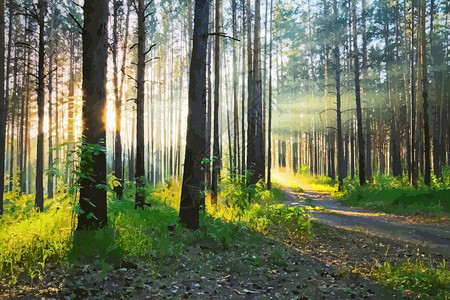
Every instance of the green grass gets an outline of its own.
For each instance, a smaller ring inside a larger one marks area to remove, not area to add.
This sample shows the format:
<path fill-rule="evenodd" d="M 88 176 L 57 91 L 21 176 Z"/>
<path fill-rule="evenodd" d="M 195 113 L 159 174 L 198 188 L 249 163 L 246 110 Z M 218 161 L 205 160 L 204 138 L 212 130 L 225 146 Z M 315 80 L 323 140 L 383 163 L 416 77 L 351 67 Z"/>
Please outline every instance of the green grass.
<path fill-rule="evenodd" d="M 368 276 L 381 283 L 390 286 L 403 292 L 410 291 L 414 291 L 419 298 L 426 296 L 431 297 L 434 299 L 448 299 L 450 296 L 450 272 L 445 260 L 436 266 L 429 263 L 425 263 L 420 260 L 413 261 L 409 260 L 393 264 L 386 262 L 382 265 L 373 267 Z"/>
<path fill-rule="evenodd" d="M 417 190 L 412 187 L 406 178 L 395 178 L 390 175 L 381 175 L 379 174 L 374 176 L 373 183 L 360 187 L 356 177 L 354 180 L 346 179 L 344 183 L 344 193 L 334 194 L 344 205 L 357 206 L 371 209 L 376 211 L 389 213 L 422 215 L 428 217 L 446 217 L 450 216 L 450 189 L 447 184 L 434 180 L 433 184 L 429 187 L 422 183 Z"/>
<path fill-rule="evenodd" d="M 226 199 L 220 199 L 220 204 L 214 208 L 209 205 L 206 213 L 201 214 L 201 229 L 194 233 L 186 229 L 179 223 L 178 214 L 181 186 L 179 182 L 175 180 L 158 184 L 155 189 L 150 183 L 146 189 L 146 201 L 152 203 L 152 207 L 141 210 L 134 210 L 133 183 L 126 182 L 123 200 L 117 201 L 112 192 L 108 190 L 108 226 L 99 230 L 79 232 L 75 231 L 77 218 L 73 210 L 74 201 L 69 195 L 61 192 L 56 194 L 54 198 L 45 200 L 45 210 L 42 214 L 34 210 L 34 195 L 21 195 L 17 191 L 5 196 L 5 213 L 0 219 L 0 282 L 14 286 L 18 281 L 31 283 L 51 266 L 68 270 L 73 267 L 88 265 L 99 265 L 103 274 L 115 267 L 119 267 L 126 260 L 149 266 L 153 273 L 165 267 L 169 260 L 182 254 L 194 241 L 204 239 L 213 240 L 226 249 L 231 240 L 240 238 L 237 228 L 243 227 L 265 233 L 281 228 L 284 235 L 294 235 L 304 238 L 313 236 L 308 211 L 298 208 L 290 208 L 278 203 L 282 193 L 280 189 L 276 187 L 270 192 L 259 186 L 253 202 L 243 207 L 239 207 L 230 201 L 225 205 Z M 231 184 L 225 182 L 221 187 L 222 191 L 229 189 Z M 239 187 L 233 187 L 234 191 L 239 192 Z M 227 194 L 221 191 L 221 196 Z"/>
<path fill-rule="evenodd" d="M 70 205 L 70 198 L 63 196 L 58 196 L 51 200 L 47 200 L 44 213 L 39 213 L 31 209 L 34 205 L 34 197 L 26 195 L 19 197 L 15 203 L 7 201 L 5 207 L 5 213 L 0 220 L 0 278 L 8 278 L 8 284 L 15 284 L 21 274 L 27 274 L 31 280 L 40 275 L 44 270 L 47 263 L 60 263 L 66 255 L 71 244 L 72 228 L 72 209 Z M 26 215 L 21 215 L 16 210 L 15 205 L 26 208 Z M 21 216 L 16 219 L 14 218 L 16 214 Z"/>

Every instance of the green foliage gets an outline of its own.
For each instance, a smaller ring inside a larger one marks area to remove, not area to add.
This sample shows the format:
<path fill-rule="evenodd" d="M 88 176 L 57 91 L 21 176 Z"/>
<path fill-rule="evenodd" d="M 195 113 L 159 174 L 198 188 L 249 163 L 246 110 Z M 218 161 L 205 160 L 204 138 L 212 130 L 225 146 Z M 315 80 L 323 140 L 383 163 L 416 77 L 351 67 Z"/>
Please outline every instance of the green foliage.
<path fill-rule="evenodd" d="M 450 190 L 446 181 L 437 181 L 429 187 L 422 183 L 417 190 L 409 184 L 408 177 L 396 178 L 391 175 L 377 174 L 373 176 L 373 183 L 360 186 L 357 179 L 352 180 L 347 178 L 344 182 L 344 192 L 337 195 L 344 204 L 348 205 L 366 207 L 378 211 L 392 213 L 410 213 L 428 216 L 447 216 L 450 212 Z"/>
<path fill-rule="evenodd" d="M 303 173 L 299 172 L 296 176 L 298 180 L 297 184 L 302 185 L 306 184 L 307 185 L 311 186 L 312 189 L 321 191 L 326 192 L 333 193 L 337 190 L 338 182 L 337 180 L 324 175 L 309 176 L 308 173 Z"/>
<path fill-rule="evenodd" d="M 234 223 L 239 222 L 256 231 L 264 233 L 275 232 L 280 237 L 285 237 L 291 235 L 301 239 L 310 239 L 313 235 L 310 222 L 310 215 L 308 210 L 302 207 L 288 207 L 283 204 L 261 206 L 256 203 L 248 206 L 248 207 L 243 214 L 236 208 L 218 205 L 217 207 L 207 207 L 207 212 L 215 217 L 230 223 Z"/>
<path fill-rule="evenodd" d="M 71 245 L 72 226 L 71 221 L 72 208 L 70 205 L 70 199 L 65 195 L 56 195 L 54 199 L 46 201 L 46 205 L 44 213 L 39 213 L 34 209 L 34 198 L 29 195 L 24 195 L 15 203 L 7 203 L 7 209 L 5 214 L 0 221 L 0 278 L 9 278 L 9 284 L 16 284 L 19 274 L 26 274 L 32 279 L 41 274 L 45 268 L 47 263 L 56 263 L 62 261 Z M 26 216 L 21 209 L 19 218 L 18 212 L 10 214 L 10 213 L 16 205 L 27 207 Z"/>
<path fill-rule="evenodd" d="M 225 223 L 220 219 L 216 219 L 204 211 L 200 211 L 200 226 L 202 234 L 204 238 L 212 238 L 215 242 L 220 242 L 223 249 L 227 249 L 230 242 L 230 238 L 233 231 L 233 227 L 231 224 Z"/>
<path fill-rule="evenodd" d="M 414 291 L 420 296 L 431 296 L 435 299 L 448 299 L 450 296 L 450 288 L 449 284 L 450 280 L 450 272 L 445 260 L 440 263 L 436 267 L 431 264 L 422 262 L 421 260 L 412 261 L 409 259 L 397 264 L 392 264 L 387 262 L 372 269 L 370 276 L 382 283 L 393 287 L 401 291 L 410 290 Z"/>
<path fill-rule="evenodd" d="M 301 175 L 305 175 L 309 174 L 309 165 L 305 164 L 300 164 L 302 165 L 297 166 L 297 173 Z"/>
<path fill-rule="evenodd" d="M 263 181 L 260 181 L 256 184 L 248 184 L 248 183 L 253 175 L 253 173 L 248 171 L 244 174 L 234 178 L 230 176 L 224 183 L 221 190 L 220 197 L 223 201 L 226 206 L 231 207 L 238 210 L 237 211 L 239 219 L 250 204 L 252 202 L 257 202 L 267 194 L 265 190 Z"/>
<path fill-rule="evenodd" d="M 158 258 L 162 256 L 177 255 L 181 253 L 182 246 L 179 243 L 181 232 L 181 226 L 178 225 L 178 215 L 176 211 L 170 207 L 161 205 L 152 205 L 152 207 L 141 210 L 134 210 L 134 201 L 123 201 L 121 202 L 113 202 L 109 203 L 110 213 L 110 222 L 116 234 L 116 243 L 123 251 L 126 256 L 145 259 Z M 175 226 L 176 231 L 172 232 L 168 230 L 169 226 Z"/>
<path fill-rule="evenodd" d="M 111 174 L 105 187 L 108 192 L 108 226 L 96 231 L 75 232 L 77 218 L 73 217 L 80 212 L 76 198 L 78 187 L 76 182 L 67 186 L 61 185 L 53 199 L 46 200 L 44 213 L 37 213 L 34 207 L 34 195 L 21 195 L 19 190 L 12 191 L 5 200 L 5 214 L 0 220 L 0 278 L 7 278 L 11 285 L 15 284 L 22 273 L 32 279 L 42 274 L 49 265 L 59 264 L 64 267 L 92 265 L 100 267 L 99 276 L 103 276 L 114 267 L 120 267 L 124 261 L 133 261 L 149 265 L 153 270 L 164 268 L 170 258 L 181 255 L 193 242 L 199 239 L 216 241 L 224 250 L 229 248 L 232 240 L 238 241 L 242 236 L 242 231 L 249 232 L 249 228 L 263 233 L 276 232 L 277 237 L 280 232 L 285 236 L 289 234 L 308 239 L 312 234 L 308 211 L 300 208 L 290 208 L 283 205 L 261 205 L 254 202 L 271 203 L 282 194 L 276 187 L 272 192 L 264 189 L 261 183 L 248 187 L 237 180 L 225 181 L 221 187 L 223 191 L 232 191 L 246 201 L 245 206 L 238 206 L 239 198 L 221 199 L 222 203 L 228 202 L 229 206 L 219 204 L 216 208 L 209 206 L 206 213 L 201 214 L 201 229 L 194 233 L 183 228 L 178 219 L 178 212 L 181 187 L 180 181 L 174 180 L 158 184 L 155 189 L 150 183 L 145 186 L 145 199 L 152 202 L 152 207 L 135 211 L 134 206 L 134 198 L 135 182 L 125 182 L 124 196 L 123 201 L 115 201 L 113 189 L 118 180 Z M 275 253 L 273 260 L 281 263 L 284 258 Z M 227 194 L 222 191 L 221 198 Z"/>

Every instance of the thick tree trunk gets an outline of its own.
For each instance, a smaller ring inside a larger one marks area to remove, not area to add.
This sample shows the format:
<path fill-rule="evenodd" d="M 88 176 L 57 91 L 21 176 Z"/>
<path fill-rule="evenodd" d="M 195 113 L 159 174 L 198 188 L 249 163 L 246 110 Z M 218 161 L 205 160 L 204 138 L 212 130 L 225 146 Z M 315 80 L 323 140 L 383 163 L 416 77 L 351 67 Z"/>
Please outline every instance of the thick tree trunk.
<path fill-rule="evenodd" d="M 247 162 L 248 166 L 254 173 L 249 183 L 257 183 L 260 179 L 265 180 L 265 172 L 264 151 L 262 125 L 262 86 L 260 62 L 261 47 L 260 44 L 260 25 L 261 21 L 260 12 L 260 0 L 256 0 L 255 4 L 254 50 L 252 69 L 253 70 L 251 75 L 249 74 L 252 78 L 251 84 L 249 84 L 249 94 L 252 90 L 251 96 L 249 96 L 248 113 L 248 130 Z M 251 56 L 249 52 L 249 61 Z"/>
<path fill-rule="evenodd" d="M 187 228 L 195 230 L 199 228 L 199 210 L 204 204 L 204 199 L 201 194 L 204 188 L 203 182 L 204 178 L 204 171 L 202 171 L 202 161 L 204 157 L 206 144 L 205 137 L 206 109 L 206 55 L 208 28 L 209 6 L 209 0 L 196 0 L 195 5 L 194 30 L 193 39 L 193 46 L 190 70 L 189 93 L 189 105 L 187 126 L 186 149 L 182 189 L 180 207 L 180 218 L 182 223 L 186 224 Z"/>
<path fill-rule="evenodd" d="M 80 201 L 80 207 L 83 212 L 78 217 L 78 231 L 107 226 L 107 212 L 106 189 L 97 185 L 106 185 L 106 121 L 106 79 L 108 44 L 108 1 L 85 0 L 83 8 L 84 13 L 83 44 L 83 123 L 84 149 L 81 159 L 81 171 L 88 174 L 91 178 L 81 180 Z M 92 145 L 96 145 L 96 150 L 90 159 L 87 151 L 92 151 Z"/>

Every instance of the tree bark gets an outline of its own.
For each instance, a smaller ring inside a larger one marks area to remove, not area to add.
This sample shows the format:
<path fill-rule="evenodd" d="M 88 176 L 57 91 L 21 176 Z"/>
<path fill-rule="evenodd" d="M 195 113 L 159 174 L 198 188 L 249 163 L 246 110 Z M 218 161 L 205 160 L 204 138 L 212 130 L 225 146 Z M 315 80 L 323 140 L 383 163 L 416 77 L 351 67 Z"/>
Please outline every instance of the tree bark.
<path fill-rule="evenodd" d="M 84 230 L 107 226 L 107 213 L 106 188 L 97 186 L 101 185 L 106 186 L 106 121 L 106 79 L 108 44 L 108 1 L 85 0 L 83 8 L 84 14 L 84 26 L 82 35 L 83 41 L 83 125 L 84 147 L 81 159 L 81 172 L 88 174 L 91 178 L 81 180 L 80 201 L 80 207 L 83 212 L 78 215 L 78 225 L 77 230 Z M 96 145 L 100 148 L 92 153 L 92 159 L 88 158 L 91 145 Z"/>
<path fill-rule="evenodd" d="M 216 206 L 217 202 L 217 186 L 218 178 L 220 175 L 220 170 L 221 162 L 219 144 L 219 108 L 220 74 L 220 36 L 217 34 L 215 37 L 214 64 L 215 79 L 214 86 L 214 107 L 213 130 L 213 151 L 212 174 L 212 187 L 211 204 Z M 215 7 L 215 33 L 220 33 L 220 0 L 216 0 Z"/>
<path fill-rule="evenodd" d="M 242 135 L 241 146 L 242 151 L 241 156 L 241 174 L 245 175 L 246 165 L 246 145 L 245 143 L 246 139 L 245 132 L 246 134 L 245 127 L 245 70 L 245 35 L 246 23 L 247 21 L 245 17 L 246 15 L 246 4 L 245 0 L 242 0 L 242 39 L 242 52 L 241 56 L 242 62 L 242 80 L 241 103 L 241 126 L 242 124 L 241 131 Z M 248 19 L 248 14 L 247 17 Z"/>
<path fill-rule="evenodd" d="M 267 189 L 271 191 L 271 176 L 272 154 L 272 58 L 273 36 L 273 0 L 270 0 L 270 27 L 269 31 L 270 36 L 269 57 L 269 78 L 268 89 L 269 87 L 268 96 L 268 153 L 267 160 L 268 158 L 267 183 Z"/>
<path fill-rule="evenodd" d="M 4 183 L 5 155 L 5 142 L 6 120 L 6 111 L 5 90 L 5 29 L 5 7 L 4 0 L 0 0 L 0 188 L 1 186 L 0 195 L 0 215 L 3 215 L 3 201 Z"/>
<path fill-rule="evenodd" d="M 355 95 L 357 118 L 357 127 L 358 149 L 358 153 L 359 181 L 361 186 L 366 183 L 365 164 L 365 157 L 364 153 L 365 149 L 364 145 L 363 126 L 362 120 L 361 97 L 360 78 L 359 57 L 359 53 L 357 39 L 358 39 L 357 28 L 356 1 L 357 0 L 352 0 L 352 10 L 353 20 L 352 24 L 353 28 L 353 45 L 354 51 L 353 56 L 354 60 L 355 80 Z"/>
<path fill-rule="evenodd" d="M 135 209 L 139 208 L 143 209 L 145 204 L 145 145 L 144 122 L 145 84 L 145 49 L 146 45 L 145 26 L 145 9 L 144 0 L 138 0 L 138 46 L 137 81 L 137 92 L 136 105 L 137 109 L 136 126 L 136 163 L 135 176 L 136 184 L 135 205 Z"/>
<path fill-rule="evenodd" d="M 36 173 L 36 178 L 35 182 L 36 188 L 35 205 L 42 213 L 44 209 L 43 180 L 43 171 L 44 149 L 44 120 L 45 90 L 44 92 L 45 84 L 44 64 L 45 62 L 45 43 L 44 39 L 45 31 L 45 25 L 46 3 L 44 0 L 39 0 L 38 3 L 39 14 L 38 21 L 39 31 L 38 74 L 37 100 L 38 108 L 38 127 L 37 150 Z"/>
<path fill-rule="evenodd" d="M 118 18 L 119 2 L 116 0 L 113 1 L 113 42 L 112 46 L 113 66 L 113 81 L 115 101 L 115 130 L 114 153 L 114 174 L 119 182 L 121 184 L 114 188 L 117 199 L 121 200 L 123 189 L 123 179 L 122 156 L 121 133 L 122 105 L 122 97 L 121 90 L 119 90 L 118 65 L 118 45 L 119 41 L 118 34 Z M 125 28 L 126 32 L 126 37 L 124 41 L 123 57 L 125 57 L 128 49 L 126 47 L 128 31 L 129 7 L 128 8 L 126 18 L 126 24 Z"/>
<path fill-rule="evenodd" d="M 264 149 L 263 141 L 262 118 L 262 86 L 260 62 L 261 47 L 260 38 L 260 27 L 261 23 L 260 8 L 260 0 L 255 0 L 255 7 L 254 44 L 253 63 L 251 66 L 249 63 L 249 69 L 252 69 L 251 80 L 251 84 L 249 84 L 249 92 L 252 91 L 249 96 L 248 113 L 248 126 L 247 163 L 249 168 L 253 171 L 253 175 L 250 180 L 250 184 L 254 184 L 261 180 L 265 180 L 265 174 Z M 249 61 L 251 56 L 249 52 Z"/>
<path fill-rule="evenodd" d="M 343 184 L 343 179 L 345 178 L 344 169 L 343 141 L 342 134 L 342 127 L 341 104 L 341 74 L 340 51 L 338 41 L 336 40 L 335 48 L 333 49 L 335 64 L 335 77 L 336 99 L 336 104 L 337 126 L 337 141 L 338 153 L 337 157 L 338 165 L 338 190 L 342 192 Z M 337 23 L 338 19 L 338 10 L 337 1 L 333 0 L 334 21 Z"/>
<path fill-rule="evenodd" d="M 426 27 L 426 0 L 420 0 L 420 18 L 421 42 L 419 46 L 421 49 L 422 77 L 422 82 L 419 84 L 422 84 L 423 116 L 424 149 L 424 183 L 429 186 L 431 183 L 431 164 L 430 141 L 430 133 L 428 106 L 428 85 L 427 62 L 426 37 L 425 27 Z"/>
<path fill-rule="evenodd" d="M 54 14 L 50 17 L 52 18 L 50 26 L 50 42 L 48 59 L 49 61 L 48 88 L 48 134 L 48 168 L 51 168 L 53 165 L 53 120 L 53 106 L 52 102 L 53 96 L 53 63 L 55 51 L 54 46 Z M 49 199 L 53 198 L 53 172 L 49 172 L 47 180 L 47 194 Z"/>
<path fill-rule="evenodd" d="M 199 210 L 204 204 L 204 199 L 201 194 L 204 188 L 203 183 L 204 174 L 201 164 L 205 154 L 205 149 L 206 143 L 205 139 L 206 107 L 206 55 L 208 31 L 209 5 L 209 0 L 196 0 L 195 5 L 193 46 L 190 70 L 189 93 L 189 105 L 187 125 L 186 150 L 182 188 L 180 207 L 180 218 L 182 223 L 186 224 L 187 228 L 195 230 L 199 228 Z"/>
<path fill-rule="evenodd" d="M 233 126 L 234 130 L 233 149 L 234 165 L 233 176 L 239 172 L 240 168 L 239 140 L 239 119 L 238 96 L 238 76 L 237 72 L 238 68 L 237 65 L 238 61 L 237 54 L 237 47 L 236 43 L 237 35 L 237 0 L 232 0 L 232 9 L 233 31 L 233 67 L 233 115 L 234 119 Z"/>

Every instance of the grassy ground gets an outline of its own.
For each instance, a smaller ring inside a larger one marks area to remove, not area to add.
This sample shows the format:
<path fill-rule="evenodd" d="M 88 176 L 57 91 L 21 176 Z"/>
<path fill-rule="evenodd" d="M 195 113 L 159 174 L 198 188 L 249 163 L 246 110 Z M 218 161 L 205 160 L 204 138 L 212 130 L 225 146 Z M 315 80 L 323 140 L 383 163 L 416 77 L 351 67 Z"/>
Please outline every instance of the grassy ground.
<path fill-rule="evenodd" d="M 332 197 L 336 198 L 344 205 L 367 208 L 377 212 L 392 213 L 411 216 L 410 215 L 423 217 L 429 220 L 441 221 L 450 219 L 450 170 L 446 168 L 442 180 L 438 180 L 433 176 L 432 184 L 429 186 L 424 185 L 422 177 L 419 186 L 417 190 L 412 187 L 409 182 L 407 177 L 400 178 L 396 178 L 390 175 L 377 174 L 373 176 L 372 182 L 363 186 L 359 185 L 358 178 L 345 178 L 343 192 L 338 192 L 337 181 L 325 176 L 310 176 L 304 173 L 292 175 L 286 173 L 283 169 L 279 172 L 275 172 L 273 177 L 275 181 L 298 191 L 304 189 L 330 193 Z"/>
<path fill-rule="evenodd" d="M 376 237 L 365 232 L 363 227 L 358 231 L 347 228 L 337 228 L 313 222 L 312 227 L 315 234 L 315 240 L 311 243 L 298 242 L 294 239 L 288 240 L 294 246 L 318 259 L 336 267 L 343 275 L 348 277 L 357 274 L 369 277 L 375 281 L 419 298 L 446 299 L 450 296 L 450 273 L 447 263 L 448 258 L 421 248 L 421 246 L 409 245 L 384 238 Z M 326 191 L 342 198 L 343 194 L 338 194 L 335 182 L 328 178 L 303 175 L 291 176 L 285 172 L 274 173 L 274 180 L 292 189 L 297 186 L 312 191 L 322 192 Z M 386 198 L 380 198 L 383 189 L 388 190 L 388 194 L 395 199 L 399 199 L 397 191 L 402 189 L 398 182 L 386 176 L 375 177 L 375 183 L 361 188 L 360 199 L 376 199 L 387 204 Z M 424 205 L 418 210 L 420 200 L 424 193 L 430 194 L 441 200 L 437 202 L 441 208 L 441 203 L 450 198 L 443 196 L 447 190 L 441 186 L 436 191 L 436 187 L 428 188 L 421 187 L 419 191 L 412 190 L 409 200 L 414 202 L 412 207 L 408 207 L 403 213 L 419 212 L 423 215 L 441 214 L 443 210 L 433 211 L 435 206 L 428 207 Z M 390 209 L 383 211 L 399 213 L 398 207 L 405 204 L 405 199 L 401 199 L 398 203 L 392 203 Z M 346 188 L 350 190 L 349 183 L 354 181 L 346 180 Z M 380 193 L 370 189 L 380 189 Z M 346 195 L 354 195 L 354 190 Z M 360 188 L 355 181 L 356 190 Z M 406 182 L 405 189 L 409 189 Z"/>
<path fill-rule="evenodd" d="M 53 199 L 47 199 L 44 214 L 33 211 L 33 197 L 29 195 L 11 194 L 7 196 L 5 215 L 0 220 L 0 298 L 16 296 L 28 299 L 36 298 L 99 299 L 110 297 L 141 298 L 145 297 L 206 299 L 219 295 L 234 298 L 257 296 L 261 298 L 324 298 L 331 299 L 375 297 L 390 298 L 427 294 L 422 285 L 405 278 L 420 268 L 420 274 L 431 284 L 431 288 L 442 290 L 441 282 L 448 279 L 448 271 L 443 267 L 414 264 L 409 265 L 399 261 L 390 261 L 373 271 L 373 278 L 388 286 L 405 292 L 399 293 L 372 283 L 359 276 L 343 276 L 346 267 L 331 264 L 326 260 L 338 252 L 339 246 L 331 240 L 323 240 L 323 232 L 332 232 L 333 228 L 325 229 L 311 223 L 308 210 L 301 208 L 289 208 L 280 203 L 282 192 L 277 184 L 271 193 L 259 185 L 249 188 L 239 182 L 228 179 L 220 185 L 219 204 L 215 208 L 207 204 L 206 213 L 201 215 L 201 229 L 195 232 L 184 229 L 178 222 L 180 184 L 176 181 L 169 181 L 154 188 L 149 185 L 146 191 L 147 200 L 152 202 L 152 208 L 134 211 L 133 193 L 134 185 L 127 182 L 124 201 L 117 201 L 109 190 L 108 210 L 109 226 L 96 232 L 74 232 L 76 217 L 73 200 L 68 194 L 60 193 Z M 324 253 L 323 257 L 312 258 L 296 250 L 302 247 L 307 254 L 308 247 L 314 247 L 310 254 Z M 318 241 L 329 244 L 328 252 L 316 251 Z M 363 249 L 353 240 L 349 241 L 359 258 L 364 255 L 354 249 Z M 342 240 L 343 234 L 331 233 Z M 369 244 L 369 249 L 377 249 L 375 245 Z M 321 182 L 308 181 L 314 185 Z M 438 271 L 439 276 L 431 276 Z"/>
<path fill-rule="evenodd" d="M 408 215 L 417 215 L 432 219 L 441 220 L 450 218 L 450 183 L 445 181 L 438 181 L 434 178 L 432 186 L 425 186 L 422 181 L 417 190 L 410 186 L 407 178 L 395 178 L 389 175 L 374 175 L 373 182 L 361 187 L 356 180 L 346 180 L 344 186 L 344 192 L 335 195 L 345 205 L 364 207 L 375 211 Z"/>

